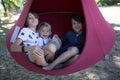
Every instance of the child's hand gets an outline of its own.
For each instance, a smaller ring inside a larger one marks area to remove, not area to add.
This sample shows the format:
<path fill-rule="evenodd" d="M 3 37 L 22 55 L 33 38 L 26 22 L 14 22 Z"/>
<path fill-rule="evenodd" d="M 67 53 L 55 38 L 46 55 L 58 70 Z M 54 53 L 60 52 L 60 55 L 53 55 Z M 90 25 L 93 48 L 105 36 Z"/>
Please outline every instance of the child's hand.
<path fill-rule="evenodd" d="M 42 47 L 38 46 L 30 46 L 29 50 L 31 54 L 32 53 L 35 54 L 39 56 L 45 55 L 44 54 L 44 50 L 43 52 Z"/>
<path fill-rule="evenodd" d="M 59 38 L 57 34 L 54 34 L 53 38 Z"/>

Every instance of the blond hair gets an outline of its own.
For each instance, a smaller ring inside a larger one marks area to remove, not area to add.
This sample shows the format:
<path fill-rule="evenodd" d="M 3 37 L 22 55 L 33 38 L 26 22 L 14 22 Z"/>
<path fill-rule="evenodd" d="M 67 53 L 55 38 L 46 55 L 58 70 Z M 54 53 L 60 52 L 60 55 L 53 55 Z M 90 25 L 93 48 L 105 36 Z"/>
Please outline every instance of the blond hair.
<path fill-rule="evenodd" d="M 51 25 L 50 24 L 46 22 L 43 22 L 39 24 L 38 29 L 39 32 L 45 27 L 49 29 L 50 33 L 51 31 Z"/>

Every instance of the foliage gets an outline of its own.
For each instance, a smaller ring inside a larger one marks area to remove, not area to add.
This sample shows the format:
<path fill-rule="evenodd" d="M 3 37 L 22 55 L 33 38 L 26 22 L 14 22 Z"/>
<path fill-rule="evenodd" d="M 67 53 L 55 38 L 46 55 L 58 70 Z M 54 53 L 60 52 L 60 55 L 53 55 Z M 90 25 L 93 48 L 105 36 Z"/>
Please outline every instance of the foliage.
<path fill-rule="evenodd" d="M 120 0 L 96 0 L 97 4 L 101 6 L 105 6 L 116 5 L 118 3 L 120 3 Z"/>
<path fill-rule="evenodd" d="M 100 0 L 95 0 L 97 4 Z"/>
<path fill-rule="evenodd" d="M 4 0 L 4 2 L 6 10 L 4 10 L 12 13 L 13 9 L 15 11 L 19 11 L 20 7 L 23 6 L 26 1 L 27 0 Z"/>
<path fill-rule="evenodd" d="M 19 1 L 21 0 L 10 0 L 10 2 L 15 3 L 13 4 L 17 7 L 19 7 Z"/>
<path fill-rule="evenodd" d="M 0 18 L 4 15 L 2 14 L 3 12 L 3 10 L 0 9 Z"/>

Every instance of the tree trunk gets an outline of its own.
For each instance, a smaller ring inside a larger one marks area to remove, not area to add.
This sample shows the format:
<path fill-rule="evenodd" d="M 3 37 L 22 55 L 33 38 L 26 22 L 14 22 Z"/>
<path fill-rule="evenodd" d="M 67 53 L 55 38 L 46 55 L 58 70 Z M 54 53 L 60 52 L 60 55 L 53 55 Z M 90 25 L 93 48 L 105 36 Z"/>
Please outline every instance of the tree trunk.
<path fill-rule="evenodd" d="M 5 13 L 4 11 L 4 16 L 7 17 L 8 15 L 7 10 L 5 6 L 5 4 L 3 0 L 1 0 L 3 6 Z"/>

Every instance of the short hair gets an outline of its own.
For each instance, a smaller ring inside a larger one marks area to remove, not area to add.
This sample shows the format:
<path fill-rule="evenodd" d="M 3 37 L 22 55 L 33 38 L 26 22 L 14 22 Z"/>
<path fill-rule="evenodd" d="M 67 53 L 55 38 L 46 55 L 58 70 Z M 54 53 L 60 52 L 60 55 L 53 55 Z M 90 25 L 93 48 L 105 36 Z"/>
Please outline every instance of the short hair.
<path fill-rule="evenodd" d="M 83 14 L 73 14 L 72 17 L 72 19 L 76 20 L 78 22 L 82 22 L 84 25 L 85 21 Z"/>

